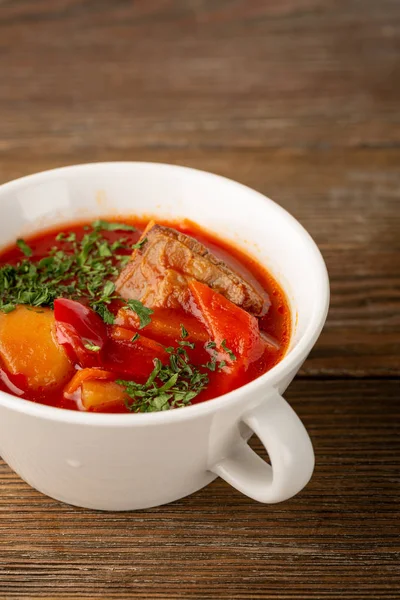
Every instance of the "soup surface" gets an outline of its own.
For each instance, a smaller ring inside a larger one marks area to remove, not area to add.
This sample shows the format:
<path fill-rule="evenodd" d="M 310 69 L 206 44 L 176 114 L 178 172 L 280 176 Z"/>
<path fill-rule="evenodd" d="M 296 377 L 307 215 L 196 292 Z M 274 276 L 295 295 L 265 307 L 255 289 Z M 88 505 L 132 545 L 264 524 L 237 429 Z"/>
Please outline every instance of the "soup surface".
<path fill-rule="evenodd" d="M 239 250 L 205 232 L 189 222 L 166 224 L 129 219 L 122 222 L 101 220 L 70 225 L 20 240 L 0 253 L 0 389 L 29 400 L 65 409 L 104 412 L 150 412 L 181 407 L 211 399 L 246 384 L 272 368 L 284 356 L 290 340 L 291 318 L 287 301 L 281 287 L 264 268 Z"/>

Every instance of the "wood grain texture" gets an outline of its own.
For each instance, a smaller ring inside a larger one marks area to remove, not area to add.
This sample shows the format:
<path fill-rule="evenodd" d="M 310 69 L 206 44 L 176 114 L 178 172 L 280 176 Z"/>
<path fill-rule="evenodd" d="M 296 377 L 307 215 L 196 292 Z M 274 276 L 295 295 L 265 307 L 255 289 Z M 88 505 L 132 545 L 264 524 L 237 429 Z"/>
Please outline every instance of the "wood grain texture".
<path fill-rule="evenodd" d="M 41 598 L 280 599 L 400 599 L 400 438 L 399 434 L 400 358 L 400 6 L 399 0 L 154 0 L 150 2 L 125 0 L 0 0 L 0 183 L 33 172 L 67 164 L 104 160 L 147 160 L 183 164 L 232 177 L 272 197 L 294 214 L 316 239 L 326 259 L 332 286 L 332 301 L 326 328 L 287 396 L 314 438 L 317 463 L 313 480 L 303 493 L 283 505 L 265 506 L 253 502 L 218 481 L 193 496 L 167 506 L 135 513 L 101 513 L 71 508 L 44 497 L 27 486 L 2 463 L 0 469 L 0 598 Z"/>

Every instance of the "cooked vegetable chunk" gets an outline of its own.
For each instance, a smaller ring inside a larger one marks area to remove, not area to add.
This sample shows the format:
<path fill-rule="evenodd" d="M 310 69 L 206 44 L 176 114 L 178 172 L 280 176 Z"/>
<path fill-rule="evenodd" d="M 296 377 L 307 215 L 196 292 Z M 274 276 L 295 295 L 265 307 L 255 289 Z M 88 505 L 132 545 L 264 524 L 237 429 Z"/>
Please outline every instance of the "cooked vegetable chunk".
<path fill-rule="evenodd" d="M 106 326 L 100 317 L 90 308 L 80 303 L 69 299 L 59 298 L 54 301 L 54 312 L 56 324 L 56 328 L 57 340 L 59 344 L 63 345 L 70 358 L 82 367 L 90 367 L 101 366 L 101 352 L 107 340 Z"/>
<path fill-rule="evenodd" d="M 120 327 L 112 327 L 109 341 L 107 345 L 107 353 L 104 359 L 103 364 L 105 368 L 111 370 L 120 376 L 129 377 L 142 381 L 146 380 L 154 368 L 154 360 L 158 358 L 164 365 L 169 359 L 169 355 L 161 344 L 142 335 L 137 336 L 131 330 Z"/>
<path fill-rule="evenodd" d="M 164 341 L 170 343 L 180 338 L 182 334 L 182 326 L 188 333 L 188 337 L 191 341 L 200 342 L 205 342 L 210 338 L 204 325 L 196 318 L 181 312 L 179 313 L 171 309 L 156 308 L 151 316 L 151 322 L 142 329 L 143 334 L 152 339 Z M 137 314 L 131 310 L 127 310 L 124 308 L 119 310 L 116 319 L 116 324 L 137 332 L 140 327 L 140 320 Z"/>
<path fill-rule="evenodd" d="M 81 401 L 82 407 L 86 410 L 102 410 L 113 407 L 123 406 L 125 401 L 128 397 L 123 387 L 112 381 L 102 381 L 98 379 L 90 379 L 83 382 L 81 388 Z"/>
<path fill-rule="evenodd" d="M 114 376 L 112 372 L 96 368 L 88 368 L 78 371 L 64 389 L 64 396 L 69 399 L 74 399 L 82 410 L 92 410 L 105 409 L 111 406 L 122 406 L 128 397 L 123 387 L 115 383 Z"/>
<path fill-rule="evenodd" d="M 270 304 L 269 298 L 265 291 L 262 295 L 250 284 L 207 250 L 199 241 L 174 229 L 155 224 L 145 231 L 137 248 L 132 255 L 132 259 L 121 273 L 116 284 L 117 291 L 124 299 L 137 299 L 150 308 L 155 307 L 175 308 L 186 307 L 190 297 L 187 285 L 189 280 L 196 280 L 206 284 L 235 304 L 257 316 L 265 314 Z"/>
<path fill-rule="evenodd" d="M 68 397 L 72 396 L 82 385 L 85 381 L 92 380 L 112 380 L 114 377 L 112 372 L 96 368 L 86 368 L 76 372 L 72 379 L 68 383 L 64 390 L 64 395 Z"/>
<path fill-rule="evenodd" d="M 0 313 L 0 357 L 8 372 L 13 375 L 23 375 L 26 379 L 27 387 L 34 391 L 43 388 L 54 388 L 65 384 L 72 375 L 73 367 L 63 348 L 56 342 L 55 323 L 53 311 L 47 308 L 38 308 L 19 306 L 8 314 Z"/>
<path fill-rule="evenodd" d="M 232 303 L 221 295 L 202 283 L 191 281 L 189 286 L 202 315 L 210 336 L 214 341 L 216 351 L 232 373 L 243 369 L 247 369 L 249 365 L 260 357 L 264 349 L 264 345 L 261 339 L 257 320 L 246 312 Z"/>

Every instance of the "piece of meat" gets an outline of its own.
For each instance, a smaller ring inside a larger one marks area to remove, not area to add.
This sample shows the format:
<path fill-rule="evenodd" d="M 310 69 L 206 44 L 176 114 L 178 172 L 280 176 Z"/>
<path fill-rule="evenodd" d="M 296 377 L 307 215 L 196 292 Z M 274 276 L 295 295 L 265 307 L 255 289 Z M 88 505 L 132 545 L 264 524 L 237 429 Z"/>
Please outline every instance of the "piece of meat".
<path fill-rule="evenodd" d="M 260 316 L 266 313 L 270 305 L 270 301 L 266 292 L 262 294 L 215 256 L 202 244 L 195 239 L 173 229 L 150 222 L 141 239 L 144 243 L 133 252 L 132 259 L 121 273 L 116 283 L 116 290 L 125 299 L 138 299 L 149 308 L 156 307 L 175 308 L 187 306 L 191 296 L 187 284 L 190 279 L 194 279 L 209 286 L 243 309 L 256 316 Z"/>

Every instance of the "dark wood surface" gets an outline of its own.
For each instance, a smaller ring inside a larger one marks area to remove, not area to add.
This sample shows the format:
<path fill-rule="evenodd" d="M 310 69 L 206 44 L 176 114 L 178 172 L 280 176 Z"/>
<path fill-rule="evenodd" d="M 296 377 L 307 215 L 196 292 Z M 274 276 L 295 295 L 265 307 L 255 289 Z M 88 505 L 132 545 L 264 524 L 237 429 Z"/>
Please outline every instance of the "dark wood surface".
<path fill-rule="evenodd" d="M 135 513 L 103 513 L 77 509 L 50 500 L 25 485 L 4 463 L 0 463 L 0 598 L 280 599 L 400 599 L 400 27 L 399 0 L 118 0 L 0 0 L 0 182 L 54 166 L 100 160 L 149 160 L 184 164 L 230 176 L 267 194 L 291 211 L 315 237 L 326 259 L 332 283 L 332 302 L 326 329 L 286 396 L 308 427 L 316 449 L 316 469 L 311 483 L 299 496 L 281 505 L 265 506 L 249 500 L 219 480 L 197 494 L 168 506 Z"/>

